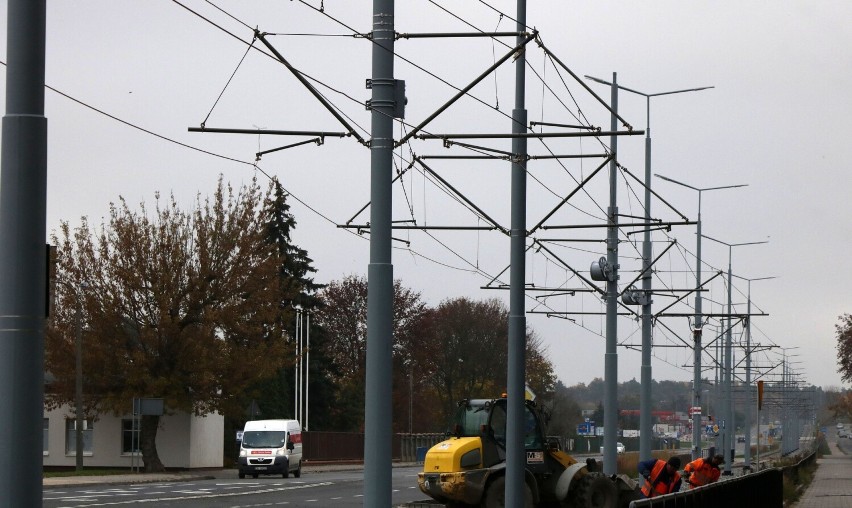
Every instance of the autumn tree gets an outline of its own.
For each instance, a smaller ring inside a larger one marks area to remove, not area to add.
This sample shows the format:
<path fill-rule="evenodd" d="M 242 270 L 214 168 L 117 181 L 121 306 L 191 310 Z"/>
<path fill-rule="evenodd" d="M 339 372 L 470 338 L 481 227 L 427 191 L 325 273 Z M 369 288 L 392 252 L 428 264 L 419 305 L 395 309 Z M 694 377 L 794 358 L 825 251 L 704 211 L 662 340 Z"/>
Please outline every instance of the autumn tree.
<path fill-rule="evenodd" d="M 351 275 L 330 283 L 320 293 L 323 305 L 317 314 L 317 323 L 328 337 L 322 351 L 333 365 L 331 377 L 337 389 L 334 404 L 327 408 L 338 430 L 356 431 L 362 428 L 364 415 L 365 388 L 366 376 L 367 300 L 368 281 L 364 276 Z M 395 280 L 393 286 L 393 323 L 392 328 L 393 340 L 394 386 L 400 390 L 403 383 L 399 377 L 407 375 L 397 367 L 409 363 L 416 338 L 420 332 L 426 307 L 419 293 L 402 286 L 401 281 Z M 395 404 L 396 422 L 401 420 L 399 404 Z M 401 399 L 396 389 L 395 400 Z"/>
<path fill-rule="evenodd" d="M 838 370 L 841 375 L 841 379 L 847 382 L 852 382 L 852 315 L 847 313 L 839 317 L 839 323 L 835 325 L 837 342 L 836 348 L 838 355 Z"/>
<path fill-rule="evenodd" d="M 423 368 L 422 374 L 431 386 L 440 405 L 444 422 L 452 415 L 457 401 L 466 398 L 498 397 L 505 392 L 508 360 L 508 310 L 502 302 L 496 299 L 477 301 L 463 297 L 443 301 L 429 315 L 427 336 L 420 346 L 419 361 Z M 551 363 L 547 357 L 540 338 L 529 328 L 526 335 L 526 365 L 527 383 L 538 396 L 546 397 L 553 393 L 556 380 Z"/>
<path fill-rule="evenodd" d="M 157 194 L 153 212 L 142 203 L 137 212 L 122 198 L 110 207 L 109 219 L 94 230 L 85 218 L 75 230 L 65 221 L 52 239 L 57 246 L 56 313 L 46 335 L 46 367 L 55 379 L 47 390 L 46 403 L 55 407 L 73 401 L 74 357 L 73 350 L 75 293 L 79 291 L 83 319 L 85 388 L 87 414 L 125 414 L 132 397 L 162 397 L 168 412 L 182 411 L 202 415 L 217 411 L 228 415 L 241 411 L 247 386 L 273 374 L 282 365 L 287 334 L 283 323 L 292 321 L 292 310 L 280 302 L 297 299 L 301 288 L 290 287 L 281 276 L 281 247 L 269 239 L 263 205 L 272 197 L 272 186 L 264 192 L 255 181 L 235 191 L 220 180 L 213 198 L 197 199 L 191 212 L 182 211 L 173 197 L 164 203 Z M 155 442 L 160 417 L 143 415 L 140 430 L 140 446 L 146 471 L 163 470 Z"/>

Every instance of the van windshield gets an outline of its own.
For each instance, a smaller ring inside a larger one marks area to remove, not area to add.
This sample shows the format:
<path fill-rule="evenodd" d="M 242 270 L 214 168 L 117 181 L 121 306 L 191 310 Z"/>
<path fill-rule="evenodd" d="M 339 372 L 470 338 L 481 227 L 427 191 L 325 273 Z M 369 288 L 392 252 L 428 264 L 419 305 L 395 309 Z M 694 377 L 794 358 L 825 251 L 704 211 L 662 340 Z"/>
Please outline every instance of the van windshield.
<path fill-rule="evenodd" d="M 242 446 L 245 448 L 279 448 L 284 447 L 286 440 L 286 431 L 245 431 L 243 434 Z"/>

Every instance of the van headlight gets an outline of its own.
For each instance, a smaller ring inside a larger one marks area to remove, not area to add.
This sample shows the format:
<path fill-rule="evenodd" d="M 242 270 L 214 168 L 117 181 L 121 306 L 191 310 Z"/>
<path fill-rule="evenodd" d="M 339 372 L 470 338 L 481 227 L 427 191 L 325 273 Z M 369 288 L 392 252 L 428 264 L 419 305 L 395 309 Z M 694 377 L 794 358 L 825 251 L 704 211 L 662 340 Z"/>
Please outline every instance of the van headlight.
<path fill-rule="evenodd" d="M 281 448 L 276 451 L 276 455 L 279 456 L 285 456 L 286 454 L 286 448 Z"/>
<path fill-rule="evenodd" d="M 239 456 L 242 457 L 246 457 L 247 455 L 247 451 L 243 449 L 241 449 L 239 453 Z"/>

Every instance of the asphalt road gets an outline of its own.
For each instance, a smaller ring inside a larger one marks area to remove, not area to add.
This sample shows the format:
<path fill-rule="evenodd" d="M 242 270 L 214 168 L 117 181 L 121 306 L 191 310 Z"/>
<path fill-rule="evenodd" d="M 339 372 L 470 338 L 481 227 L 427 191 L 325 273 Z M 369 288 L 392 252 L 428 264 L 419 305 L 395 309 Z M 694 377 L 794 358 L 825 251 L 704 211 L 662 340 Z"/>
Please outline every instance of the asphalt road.
<path fill-rule="evenodd" d="M 193 508 L 241 508 L 285 506 L 289 507 L 338 508 L 363 506 L 363 471 L 346 471 L 303 474 L 301 478 L 284 478 L 272 476 L 239 480 L 234 470 L 217 479 L 182 482 L 45 488 L 43 492 L 43 508 L 63 508 L 139 506 Z M 394 506 L 428 498 L 417 489 L 416 475 L 422 467 L 395 467 L 392 471 L 392 501 Z"/>

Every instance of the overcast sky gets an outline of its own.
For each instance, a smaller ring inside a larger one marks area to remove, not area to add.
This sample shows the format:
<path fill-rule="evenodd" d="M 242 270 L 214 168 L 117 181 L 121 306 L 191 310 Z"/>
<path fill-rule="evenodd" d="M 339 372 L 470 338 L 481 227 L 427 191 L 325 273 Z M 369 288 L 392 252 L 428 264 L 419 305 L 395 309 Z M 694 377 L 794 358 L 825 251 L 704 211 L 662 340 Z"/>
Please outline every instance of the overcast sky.
<path fill-rule="evenodd" d="M 752 342 L 778 348 L 754 353 L 755 364 L 762 368 L 777 364 L 785 347 L 800 380 L 823 386 L 842 386 L 837 372 L 834 327 L 840 314 L 849 312 L 852 265 L 847 261 L 852 223 L 846 166 L 852 134 L 852 31 L 852 3 L 843 1 L 709 2 L 580 2 L 541 0 L 529 2 L 526 24 L 538 30 L 542 44 L 577 76 L 595 76 L 649 94 L 714 85 L 708 90 L 651 99 L 652 171 L 700 188 L 748 183 L 748 187 L 702 193 L 703 234 L 730 243 L 767 242 L 732 249 L 733 275 L 746 278 L 778 277 L 751 283 L 752 310 L 769 316 L 753 318 Z M 212 192 L 219 176 L 236 186 L 275 175 L 290 192 L 298 225 L 293 239 L 314 258 L 320 283 L 366 272 L 369 256 L 367 236 L 339 228 L 369 201 L 369 151 L 352 138 L 333 138 L 265 155 L 254 170 L 254 153 L 312 138 L 189 132 L 188 127 L 332 131 L 345 130 L 280 63 L 248 47 L 254 26 L 297 68 L 368 138 L 365 79 L 370 77 L 371 42 L 354 34 L 371 30 L 372 1 L 184 1 L 196 14 L 172 1 L 48 0 L 46 83 L 82 103 L 160 136 L 235 160 L 207 154 L 143 132 L 49 90 L 45 97 L 49 124 L 48 231 L 55 231 L 62 219 L 78 225 L 82 215 L 98 225 L 120 195 L 133 203 L 154 203 L 154 192 L 172 193 L 184 208 Z M 458 296 L 508 299 L 505 291 L 480 289 L 509 265 L 509 238 L 495 231 L 398 231 L 394 260 L 394 275 L 433 305 Z M 406 125 L 395 127 L 399 139 L 506 53 L 513 37 L 489 38 L 397 40 L 395 75 L 406 82 Z M 527 108 L 530 121 L 610 127 L 609 112 L 534 42 L 527 46 Z M 605 327 L 600 316 L 573 314 L 574 322 L 531 312 L 527 322 L 545 341 L 561 382 L 570 385 L 603 376 Z M 395 27 L 399 33 L 514 31 L 515 1 L 397 1 Z M 514 100 L 514 65 L 506 63 L 425 128 L 430 133 L 508 132 Z M 536 231 L 535 237 L 598 241 L 545 243 L 549 251 L 529 251 L 526 280 L 537 287 L 583 288 L 565 264 L 588 276 L 589 263 L 604 254 L 605 229 Z M 473 214 L 415 164 L 394 188 L 394 219 L 435 226 L 484 226 L 488 221 Z M 426 164 L 502 227 L 509 227 L 509 162 L 425 159 Z M 528 220 L 531 229 L 601 163 L 600 158 L 529 161 Z M 655 288 L 687 289 L 695 286 L 696 227 L 681 226 L 653 235 L 655 257 L 677 239 L 656 265 Z M 687 318 L 663 317 L 655 328 L 653 374 L 658 379 L 692 380 L 692 352 L 680 346 L 691 340 Z M 644 176 L 644 136 L 619 137 L 618 207 L 621 214 L 643 216 L 642 187 L 628 175 Z M 608 202 L 606 168 L 545 223 L 552 226 L 602 224 Z M 526 310 L 565 312 L 603 312 L 603 301 L 588 293 L 535 300 L 543 293 L 530 291 Z M 530 140 L 530 154 L 601 154 L 609 139 Z M 673 208 L 695 221 L 699 194 L 654 177 L 653 186 Z M 398 169 L 406 169 L 414 156 L 474 154 L 462 148 L 445 149 L 439 141 L 414 140 L 394 157 Z M 620 247 L 623 286 L 637 276 L 641 234 L 624 235 Z M 637 131 L 647 127 L 645 98 L 622 91 L 618 111 Z M 702 244 L 703 279 L 727 269 L 729 249 L 707 239 Z M 639 379 L 640 352 L 625 346 L 619 349 L 619 380 Z M 709 285 L 704 312 L 722 313 L 727 289 L 720 276 Z M 619 319 L 619 342 L 628 346 L 642 341 L 637 321 Z M 748 284 L 735 279 L 732 293 L 736 312 L 745 313 Z M 664 221 L 680 220 L 676 211 L 655 200 L 651 214 Z M 510 140 L 472 140 L 473 144 L 509 151 Z M 609 101 L 609 88 L 586 80 L 596 94 Z M 655 311 L 673 301 L 672 296 L 656 295 Z M 717 319 L 705 331 L 705 343 L 720 329 Z M 670 311 L 690 313 L 693 297 Z M 368 211 L 351 223 L 367 223 Z M 509 283 L 507 271 L 493 283 Z"/>

